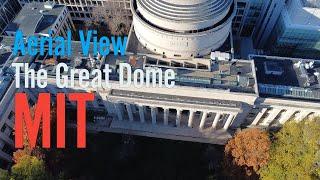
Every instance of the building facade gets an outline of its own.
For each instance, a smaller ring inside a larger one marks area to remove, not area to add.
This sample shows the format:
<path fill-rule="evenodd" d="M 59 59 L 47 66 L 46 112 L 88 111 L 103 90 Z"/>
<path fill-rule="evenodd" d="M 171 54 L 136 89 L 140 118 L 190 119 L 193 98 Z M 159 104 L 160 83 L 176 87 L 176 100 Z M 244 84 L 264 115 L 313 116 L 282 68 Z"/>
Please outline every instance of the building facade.
<path fill-rule="evenodd" d="M 270 37 L 272 31 L 282 11 L 285 6 L 285 0 L 268 0 L 263 4 L 261 12 L 252 36 L 253 41 L 255 48 L 260 49 L 264 49 L 266 46 L 267 42 Z"/>
<path fill-rule="evenodd" d="M 69 12 L 66 6 L 62 5 L 55 4 L 54 2 L 47 2 L 43 3 L 35 2 L 24 5 L 22 9 L 14 20 L 14 21 L 9 24 L 5 30 L 5 34 L 9 36 L 14 36 L 17 30 L 21 30 L 24 34 L 26 36 L 38 35 L 43 36 L 49 36 L 51 32 L 52 37 L 58 36 L 58 35 L 66 38 L 68 30 L 70 30 L 74 36 L 75 34 L 75 27 L 72 20 Z"/>
<path fill-rule="evenodd" d="M 262 9 L 263 5 L 266 1 L 262 0 L 236 0 L 237 8 L 236 14 L 234 19 L 232 29 L 233 27 L 233 35 L 235 35 L 235 37 L 247 37 L 252 35 L 254 28 L 255 28 Z"/>
<path fill-rule="evenodd" d="M 276 57 L 258 56 L 252 56 L 251 61 L 235 59 L 231 61 L 217 60 L 208 64 L 215 64 L 208 69 L 201 69 L 189 65 L 193 62 L 200 65 L 196 60 L 186 60 L 185 65 L 172 67 L 177 73 L 176 86 L 172 88 L 158 87 L 121 87 L 118 80 L 110 80 L 110 87 L 82 88 L 76 78 L 74 88 L 60 88 L 56 87 L 55 68 L 58 62 L 65 61 L 70 61 L 69 68 L 76 68 L 80 65 L 89 70 L 93 69 L 91 61 L 99 61 L 102 66 L 106 62 L 115 72 L 119 72 L 117 65 L 121 62 L 131 63 L 130 57 L 134 56 L 133 68 L 138 68 L 144 71 L 149 68 L 168 68 L 163 62 L 149 63 L 155 59 L 144 59 L 146 58 L 157 58 L 152 55 L 130 55 L 113 59 L 113 55 L 106 57 L 84 57 L 77 50 L 78 42 L 72 42 L 75 51 L 73 57 L 62 57 L 58 58 L 49 56 L 9 56 L 6 65 L 6 73 L 1 75 L 4 79 L 0 83 L 1 107 L 8 107 L 0 109 L 0 159 L 6 161 L 9 166 L 11 162 L 11 156 L 14 149 L 13 136 L 14 103 L 13 99 L 14 93 L 21 91 L 27 93 L 30 106 L 37 102 L 38 93 L 50 93 L 52 102 L 55 102 L 57 93 L 91 92 L 95 94 L 95 101 L 87 103 L 87 109 L 94 112 L 92 117 L 88 117 L 87 132 L 110 132 L 178 140 L 217 144 L 225 144 L 237 130 L 248 128 L 259 128 L 266 129 L 279 128 L 286 122 L 290 120 L 300 121 L 320 115 L 320 91 L 319 87 L 320 77 L 320 62 L 315 60 L 306 60 Z M 29 62 L 29 68 L 35 68 L 46 69 L 48 73 L 48 86 L 43 89 L 39 88 L 31 89 L 15 89 L 14 71 L 9 63 L 14 61 Z M 77 106 L 74 102 L 66 101 L 68 113 Z M 72 118 L 68 120 L 71 127 L 76 127 L 76 121 Z M 87 62 L 85 66 L 81 62 Z M 207 86 L 209 82 L 213 86 Z M 304 76 L 300 77 L 303 71 Z"/>
<path fill-rule="evenodd" d="M 310 1 L 306 0 L 289 0 L 286 5 L 282 12 L 272 33 L 268 46 L 271 50 L 271 52 L 279 55 L 316 58 L 318 59 L 320 56 L 320 5 L 315 2 Z"/>
<path fill-rule="evenodd" d="M 0 0 L 0 35 L 2 34 L 9 23 L 15 18 L 16 14 L 20 11 L 21 7 L 21 6 L 18 1 L 19 0 Z"/>
<path fill-rule="evenodd" d="M 121 11 L 121 15 L 122 14 L 129 17 L 127 18 L 131 18 L 130 5 L 130 0 L 55 0 L 55 2 L 59 4 L 65 5 L 67 6 L 73 20 L 77 20 L 82 21 L 90 20 L 92 16 L 92 10 L 96 7 L 103 7 L 107 5 L 111 2 L 112 3 L 119 7 L 119 11 Z M 35 1 L 40 2 L 44 2 L 47 0 L 20 0 L 21 4 L 25 4 L 26 3 Z"/>

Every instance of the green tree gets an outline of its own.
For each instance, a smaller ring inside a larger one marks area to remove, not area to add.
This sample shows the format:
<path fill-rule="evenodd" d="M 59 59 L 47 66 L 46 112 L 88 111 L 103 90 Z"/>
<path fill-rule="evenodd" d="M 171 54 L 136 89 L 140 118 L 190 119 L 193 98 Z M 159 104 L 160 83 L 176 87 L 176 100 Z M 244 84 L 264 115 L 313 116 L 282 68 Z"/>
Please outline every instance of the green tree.
<path fill-rule="evenodd" d="M 1 169 L 0 170 L 0 180 L 6 180 L 10 179 L 10 177 L 8 171 Z"/>
<path fill-rule="evenodd" d="M 47 176 L 46 175 L 45 165 L 43 161 L 44 160 L 40 160 L 34 156 L 24 155 L 19 160 L 12 168 L 11 176 L 13 179 L 20 180 L 41 180 L 46 179 Z"/>
<path fill-rule="evenodd" d="M 272 145 L 270 153 L 271 158 L 267 166 L 264 166 L 260 171 L 260 175 L 261 179 L 276 179 L 280 180 L 291 179 L 320 179 L 320 148 L 319 150 L 320 142 L 320 123 L 319 119 L 316 119 L 311 121 L 312 120 L 305 121 L 298 123 L 293 121 L 287 122 L 284 126 L 279 132 L 275 134 L 275 139 Z"/>

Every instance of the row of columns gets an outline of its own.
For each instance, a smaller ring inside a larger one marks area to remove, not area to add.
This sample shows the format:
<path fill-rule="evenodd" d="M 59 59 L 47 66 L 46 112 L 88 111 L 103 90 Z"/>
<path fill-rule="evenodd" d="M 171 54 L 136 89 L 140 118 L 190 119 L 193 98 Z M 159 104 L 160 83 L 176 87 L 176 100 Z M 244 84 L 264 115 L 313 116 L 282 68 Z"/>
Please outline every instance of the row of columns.
<path fill-rule="evenodd" d="M 256 117 L 253 121 L 251 125 L 256 126 L 256 125 L 269 126 L 277 119 L 280 124 L 283 124 L 287 122 L 288 120 L 293 119 L 298 122 L 302 121 L 303 120 L 309 116 L 309 115 L 314 114 L 315 118 L 316 116 L 320 116 L 320 111 L 318 112 L 314 112 L 306 110 L 291 109 L 287 109 L 275 108 L 269 110 L 266 108 L 262 108 L 260 112 L 258 113 Z M 267 113 L 269 114 L 262 120 L 261 120 L 266 114 Z"/>
<path fill-rule="evenodd" d="M 199 130 L 204 129 L 206 124 L 209 113 L 215 113 L 215 116 L 211 126 L 212 129 L 216 129 L 220 120 L 222 117 L 224 113 L 215 112 L 203 111 L 202 110 L 202 114 L 200 116 L 200 121 Z M 124 112 L 125 112 L 122 105 L 118 103 L 114 103 L 117 116 L 120 121 L 124 120 Z M 138 105 L 138 109 L 140 121 L 141 123 L 145 123 L 146 121 L 145 113 L 146 111 L 146 106 L 140 105 Z M 154 125 L 158 124 L 157 123 L 158 109 L 157 107 L 150 107 L 151 117 L 151 123 Z M 132 109 L 132 105 L 130 104 L 124 104 L 125 107 L 128 114 L 128 118 L 130 122 L 134 122 L 134 113 Z M 188 127 L 192 128 L 194 121 L 195 117 L 195 113 L 198 111 L 192 110 L 188 110 L 189 112 L 188 120 L 187 125 Z M 228 118 L 226 119 L 224 124 L 222 128 L 226 130 L 229 128 L 232 123 L 233 119 L 235 118 L 235 114 L 228 114 Z M 181 126 L 182 112 L 184 111 L 181 109 L 176 109 L 176 113 L 175 124 L 177 127 Z M 163 108 L 163 121 L 164 125 L 168 125 L 169 123 L 169 116 L 170 112 L 169 108 Z"/>

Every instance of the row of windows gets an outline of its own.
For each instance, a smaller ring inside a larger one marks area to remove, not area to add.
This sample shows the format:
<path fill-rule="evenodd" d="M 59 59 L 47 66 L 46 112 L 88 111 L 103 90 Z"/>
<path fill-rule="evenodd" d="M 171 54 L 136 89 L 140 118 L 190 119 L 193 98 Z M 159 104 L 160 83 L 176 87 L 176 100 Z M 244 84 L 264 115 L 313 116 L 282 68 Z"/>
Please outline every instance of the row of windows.
<path fill-rule="evenodd" d="M 110 2 L 108 1 L 110 0 L 55 0 L 55 2 L 59 4 L 63 4 L 69 6 L 75 5 L 84 6 L 103 6 Z M 130 9 L 130 0 L 111 0 L 111 2 L 116 3 L 121 7 L 126 7 L 124 8 Z M 48 0 L 20 0 L 20 2 L 25 3 L 34 2 L 32 1 L 39 2 L 45 2 Z"/>
<path fill-rule="evenodd" d="M 307 90 L 303 88 L 297 88 L 282 86 L 275 86 L 269 85 L 259 84 L 259 89 L 260 93 L 265 94 L 277 95 L 282 96 L 288 96 L 300 98 L 315 99 L 320 99 L 320 92 L 313 91 L 311 90 Z"/>
<path fill-rule="evenodd" d="M 6 124 L 5 124 L 1 127 L 0 131 L 3 133 L 6 133 L 4 132 L 9 131 L 9 138 L 12 139 L 13 139 L 13 129 L 9 126 Z"/>

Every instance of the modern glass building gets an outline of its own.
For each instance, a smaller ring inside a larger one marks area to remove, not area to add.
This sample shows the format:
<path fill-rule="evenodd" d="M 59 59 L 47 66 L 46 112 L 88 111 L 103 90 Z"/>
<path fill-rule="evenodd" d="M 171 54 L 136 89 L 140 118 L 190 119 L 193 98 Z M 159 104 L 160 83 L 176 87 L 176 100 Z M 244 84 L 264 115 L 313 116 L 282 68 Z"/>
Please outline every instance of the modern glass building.
<path fill-rule="evenodd" d="M 286 6 L 283 10 L 272 33 L 270 40 L 268 44 L 272 52 L 284 56 L 293 56 L 300 57 L 319 58 L 320 56 L 320 3 L 316 1 L 306 0 L 291 0 L 287 2 Z"/>
<path fill-rule="evenodd" d="M 237 9 L 235 17 L 233 21 L 233 27 L 232 25 L 233 30 L 233 34 L 237 36 L 243 36 L 247 37 L 252 35 L 254 29 L 265 1 L 263 0 L 238 0 L 236 1 L 237 5 Z"/>

